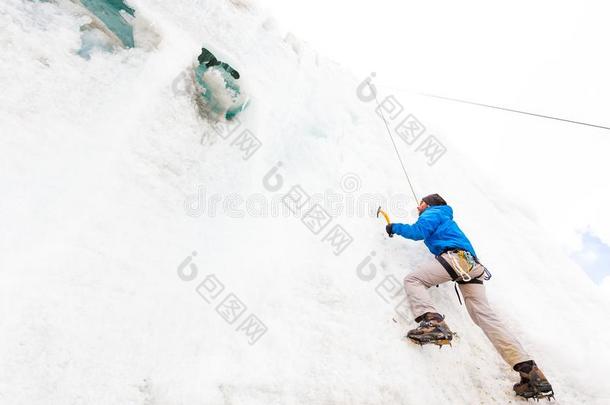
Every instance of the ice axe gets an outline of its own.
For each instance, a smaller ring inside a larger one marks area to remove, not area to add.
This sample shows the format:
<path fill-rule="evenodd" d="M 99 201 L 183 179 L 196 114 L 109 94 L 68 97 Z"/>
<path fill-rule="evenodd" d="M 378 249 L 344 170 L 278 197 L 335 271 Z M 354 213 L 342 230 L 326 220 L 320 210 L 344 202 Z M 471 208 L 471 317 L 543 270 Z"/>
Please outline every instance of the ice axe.
<path fill-rule="evenodd" d="M 376 215 L 378 219 L 380 214 L 385 218 L 385 219 L 388 225 L 392 223 L 391 222 L 388 214 L 383 210 L 382 209 L 380 205 L 379 207 Z M 393 237 L 393 235 L 389 235 L 389 237 Z"/>

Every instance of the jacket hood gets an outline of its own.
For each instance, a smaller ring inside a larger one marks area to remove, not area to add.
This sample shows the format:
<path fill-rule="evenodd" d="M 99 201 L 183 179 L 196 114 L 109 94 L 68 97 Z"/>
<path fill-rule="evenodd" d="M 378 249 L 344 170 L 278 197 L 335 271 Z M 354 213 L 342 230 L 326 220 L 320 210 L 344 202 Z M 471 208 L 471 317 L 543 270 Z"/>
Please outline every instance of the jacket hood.
<path fill-rule="evenodd" d="M 453 209 L 448 205 L 441 205 L 439 206 L 432 206 L 427 208 L 422 214 L 426 213 L 430 211 L 431 213 L 434 212 L 439 214 L 449 219 L 453 219 Z"/>

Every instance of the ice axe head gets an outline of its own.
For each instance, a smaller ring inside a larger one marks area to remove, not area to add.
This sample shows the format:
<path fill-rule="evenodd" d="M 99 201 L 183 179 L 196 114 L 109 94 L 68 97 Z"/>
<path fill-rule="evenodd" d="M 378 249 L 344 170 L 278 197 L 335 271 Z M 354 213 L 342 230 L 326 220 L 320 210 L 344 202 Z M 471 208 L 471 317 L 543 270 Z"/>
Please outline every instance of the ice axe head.
<path fill-rule="evenodd" d="M 378 218 L 380 214 L 384 217 L 388 225 L 389 224 L 391 223 L 390 219 L 388 215 L 385 211 L 381 209 L 381 206 L 380 206 L 377 211 L 377 216 Z"/>
<path fill-rule="evenodd" d="M 381 207 L 380 205 L 377 211 L 376 215 L 378 218 L 380 214 L 384 217 L 388 225 L 392 224 L 391 223 L 390 219 L 387 213 L 381 209 Z M 390 234 L 389 236 L 392 237 L 394 236 Z"/>

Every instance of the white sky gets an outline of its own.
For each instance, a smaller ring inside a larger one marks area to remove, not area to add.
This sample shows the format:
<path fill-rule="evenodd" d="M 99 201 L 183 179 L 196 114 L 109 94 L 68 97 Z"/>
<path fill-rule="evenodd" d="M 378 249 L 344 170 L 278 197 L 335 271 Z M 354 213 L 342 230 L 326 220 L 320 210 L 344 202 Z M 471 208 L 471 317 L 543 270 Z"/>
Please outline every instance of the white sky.
<path fill-rule="evenodd" d="M 494 2 L 400 1 L 311 1 L 257 0 L 275 17 L 282 32 L 292 32 L 322 54 L 343 65 L 362 78 L 375 71 L 378 84 L 384 83 L 400 99 L 400 89 L 448 96 L 610 126 L 610 54 L 607 43 L 610 36 L 610 26 L 607 22 L 610 6 L 603 2 L 529 1 Z M 479 163 L 507 195 L 533 204 L 540 221 L 551 229 L 559 241 L 572 249 L 580 249 L 578 233 L 589 230 L 610 245 L 610 196 L 608 176 L 610 172 L 610 131 L 594 129 L 455 104 L 455 111 L 473 130 L 460 133 L 461 140 L 452 140 L 468 151 L 477 151 Z M 446 108 L 447 101 L 434 101 Z"/>
<path fill-rule="evenodd" d="M 606 42 L 610 33 L 607 18 L 610 7 L 602 2 L 523 1 L 497 2 L 398 1 L 378 0 L 374 2 L 337 0 L 331 1 L 312 0 L 305 2 L 285 0 L 257 0 L 275 15 L 282 31 L 290 31 L 308 42 L 317 50 L 363 76 L 373 70 L 404 87 L 435 93 L 455 94 L 465 98 L 474 98 L 540 109 L 585 120 L 610 122 L 603 107 L 610 104 L 610 82 L 607 77 L 610 65 Z"/>

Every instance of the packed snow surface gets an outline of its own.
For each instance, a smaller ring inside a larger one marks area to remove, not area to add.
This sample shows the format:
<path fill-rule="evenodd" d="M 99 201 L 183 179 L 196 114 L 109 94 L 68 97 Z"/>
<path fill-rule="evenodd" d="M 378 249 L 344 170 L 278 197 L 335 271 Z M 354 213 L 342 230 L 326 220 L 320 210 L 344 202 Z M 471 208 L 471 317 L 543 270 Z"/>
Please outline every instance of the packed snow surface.
<path fill-rule="evenodd" d="M 400 300 L 387 293 L 410 271 L 432 257 L 422 244 L 385 236 L 383 220 L 374 216 L 380 197 L 394 222 L 411 222 L 416 219 L 409 191 L 375 104 L 357 91 L 362 79 L 319 56 L 301 42 L 276 30 L 274 21 L 249 1 L 135 0 L 127 2 L 148 25 L 135 28 L 135 49 L 91 50 L 89 61 L 79 56 L 82 26 L 92 21 L 67 1 L 4 0 L 0 6 L 0 183 L 2 190 L 0 247 L 0 403 L 5 404 L 423 404 L 503 404 L 520 402 L 511 391 L 516 377 L 458 303 L 450 283 L 430 292 L 459 338 L 451 348 L 417 347 L 401 338 L 414 324 L 407 311 L 396 313 Z M 412 146 L 396 138 L 419 195 L 438 192 L 453 206 L 457 220 L 494 276 L 487 286 L 490 301 L 541 367 L 555 388 L 557 404 L 610 404 L 607 373 L 610 362 L 608 299 L 535 222 L 528 210 L 502 197 L 473 157 L 459 154 L 451 144 L 457 142 L 440 106 L 404 96 L 392 126 L 412 113 L 427 129 Z M 239 70 L 250 95 L 250 106 L 232 124 L 214 123 L 201 118 L 184 81 L 202 45 Z M 433 164 L 420 145 L 432 133 L 447 151 Z M 314 200 L 326 209 L 324 230 L 306 219 Z M 348 245 L 332 246 L 332 230 L 349 234 Z M 306 195 L 312 198 L 301 210 L 295 197 Z"/>

